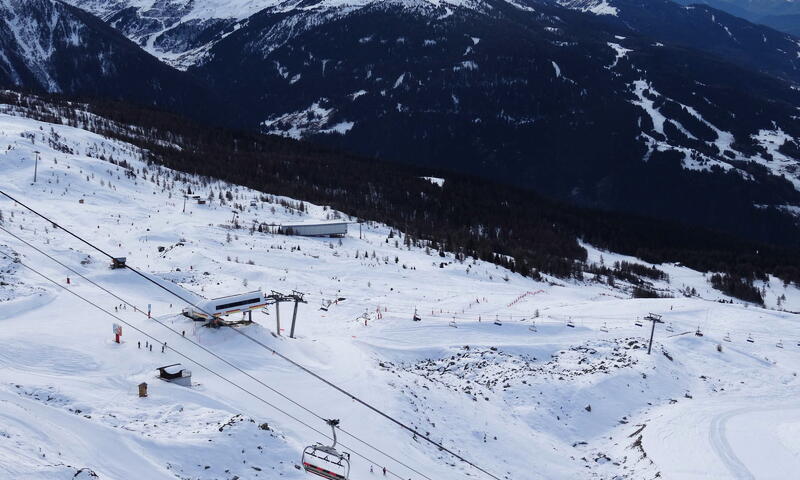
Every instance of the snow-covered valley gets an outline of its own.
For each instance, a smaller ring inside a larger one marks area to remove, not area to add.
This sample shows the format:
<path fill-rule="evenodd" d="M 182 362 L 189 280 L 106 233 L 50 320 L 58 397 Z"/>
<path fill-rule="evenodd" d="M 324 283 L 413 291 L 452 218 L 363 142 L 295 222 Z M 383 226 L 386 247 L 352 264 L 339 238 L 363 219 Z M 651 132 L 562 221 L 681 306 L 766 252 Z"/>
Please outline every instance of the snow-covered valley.
<path fill-rule="evenodd" d="M 255 323 L 234 327 L 500 477 L 514 480 L 576 478 L 781 478 L 798 468 L 800 336 L 800 290 L 775 278 L 762 286 L 767 308 L 744 304 L 711 288 L 707 275 L 678 265 L 656 265 L 669 279 L 652 281 L 653 288 L 669 298 L 632 299 L 629 284 L 551 278 L 538 282 L 485 262 L 405 245 L 405 234 L 376 223 L 352 224 L 346 238 L 305 238 L 262 232 L 261 225 L 349 219 L 345 213 L 147 164 L 136 147 L 78 129 L 2 114 L 0 120 L 0 189 L 103 250 L 119 256 L 183 296 L 211 298 L 254 290 L 304 293 L 308 304 L 300 304 L 296 338 L 288 338 L 291 304 L 282 304 L 280 332 L 276 332 L 275 306 L 253 313 Z M 323 418 L 341 419 L 340 443 L 352 456 L 352 480 L 387 476 L 402 479 L 490 478 L 370 411 L 233 330 L 207 328 L 179 314 L 185 304 L 129 270 L 110 270 L 108 258 L 3 196 L 0 209 L 0 477 L 17 479 L 92 478 L 202 479 L 305 478 L 299 459 L 304 445 L 327 441 Z M 180 362 L 194 373 L 191 389 L 156 379 L 156 367 Z M 593 263 L 642 262 L 585 245 Z M 647 354 L 651 312 L 666 322 L 656 326 L 652 355 Z M 121 345 L 114 342 L 111 325 L 124 321 Z M 136 395 L 141 381 L 150 384 L 146 399 Z M 183 198 L 187 187 L 206 204 Z M 80 275 L 35 250 L 33 245 Z"/>

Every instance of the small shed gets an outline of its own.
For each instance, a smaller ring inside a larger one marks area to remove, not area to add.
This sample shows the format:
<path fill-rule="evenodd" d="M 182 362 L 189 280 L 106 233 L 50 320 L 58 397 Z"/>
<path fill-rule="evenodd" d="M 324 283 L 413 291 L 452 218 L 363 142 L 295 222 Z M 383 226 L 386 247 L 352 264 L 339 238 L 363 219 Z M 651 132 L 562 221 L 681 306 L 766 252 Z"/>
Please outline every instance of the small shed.
<path fill-rule="evenodd" d="M 147 391 L 147 383 L 143 382 L 138 385 L 138 393 L 139 397 L 146 397 L 148 396 Z"/>
<path fill-rule="evenodd" d="M 347 233 L 347 226 L 349 222 L 326 222 L 322 223 L 309 223 L 287 224 L 280 225 L 278 228 L 279 233 L 287 235 L 326 237 L 344 237 Z"/>
<path fill-rule="evenodd" d="M 174 364 L 160 367 L 158 369 L 160 379 L 171 383 L 175 383 L 184 386 L 191 387 L 191 371 L 181 368 L 180 369 L 181 363 Z"/>
<path fill-rule="evenodd" d="M 126 268 L 126 257 L 114 257 L 116 258 L 112 258 L 112 262 L 110 266 L 113 269 L 122 269 Z"/>

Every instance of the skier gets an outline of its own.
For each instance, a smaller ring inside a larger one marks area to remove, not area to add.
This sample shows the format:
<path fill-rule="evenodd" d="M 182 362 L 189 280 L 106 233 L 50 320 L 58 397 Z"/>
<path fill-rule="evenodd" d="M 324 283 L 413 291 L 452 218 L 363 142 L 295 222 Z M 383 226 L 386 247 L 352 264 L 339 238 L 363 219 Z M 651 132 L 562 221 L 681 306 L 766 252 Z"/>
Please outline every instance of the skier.
<path fill-rule="evenodd" d="M 387 470 L 385 466 L 383 468 L 383 475 L 386 476 Z"/>
<path fill-rule="evenodd" d="M 137 343 L 139 349 L 141 349 L 141 343 L 139 340 Z"/>

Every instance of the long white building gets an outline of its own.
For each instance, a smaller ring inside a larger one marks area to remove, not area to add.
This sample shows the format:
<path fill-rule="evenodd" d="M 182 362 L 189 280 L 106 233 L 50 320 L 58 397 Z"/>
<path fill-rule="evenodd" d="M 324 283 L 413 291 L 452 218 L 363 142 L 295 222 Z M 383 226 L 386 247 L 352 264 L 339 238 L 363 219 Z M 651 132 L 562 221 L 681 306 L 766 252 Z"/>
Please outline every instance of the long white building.
<path fill-rule="evenodd" d="M 339 222 L 309 223 L 285 224 L 280 225 L 278 229 L 279 233 L 289 235 L 342 237 L 346 236 L 349 222 Z"/>

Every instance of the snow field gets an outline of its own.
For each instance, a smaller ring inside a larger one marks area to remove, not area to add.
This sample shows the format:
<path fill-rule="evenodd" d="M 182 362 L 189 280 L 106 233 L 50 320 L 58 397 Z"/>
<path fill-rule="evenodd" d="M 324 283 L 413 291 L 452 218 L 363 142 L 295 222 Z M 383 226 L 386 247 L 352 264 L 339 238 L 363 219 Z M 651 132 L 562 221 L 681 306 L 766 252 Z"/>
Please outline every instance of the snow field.
<path fill-rule="evenodd" d="M 256 289 L 305 292 L 308 303 L 300 306 L 297 339 L 287 339 L 291 306 L 281 307 L 282 336 L 275 335 L 275 307 L 254 313 L 255 324 L 238 328 L 505 479 L 647 477 L 660 473 L 671 478 L 764 478 L 796 465 L 796 449 L 790 440 L 799 422 L 788 404 L 796 390 L 800 332 L 795 314 L 736 303 L 710 287 L 703 274 L 675 265 L 660 265 L 670 279 L 653 285 L 676 298 L 631 299 L 626 285 L 553 279 L 536 282 L 487 263 L 405 247 L 402 235 L 383 225 L 367 223 L 341 240 L 278 236 L 249 229 L 254 224 L 323 220 L 345 216 L 324 207 L 273 196 L 213 180 L 188 177 L 142 162 L 139 149 L 80 130 L 0 115 L 1 189 L 164 283 L 184 295 L 209 298 Z M 125 325 L 121 345 L 114 344 L 110 326 L 116 321 L 0 254 L 0 366 L 0 478 L 68 478 L 87 467 L 102 478 L 304 478 L 296 467 L 303 446 L 326 438 L 177 354 L 183 353 L 325 434 L 321 420 L 188 341 L 210 349 L 259 380 L 326 418 L 341 418 L 343 428 L 433 479 L 484 478 L 477 472 L 373 414 L 228 329 L 210 330 L 180 315 L 180 301 L 126 270 L 111 271 L 106 258 L 7 200 L 1 200 L 2 226 L 137 306 L 138 313 L 0 230 L 0 252 L 19 259 L 170 347 L 145 349 L 150 339 Z M 194 372 L 192 389 L 157 381 L 155 367 L 178 362 Z M 405 478 L 424 478 L 342 433 L 340 441 Z M 800 311 L 798 289 L 770 280 L 766 304 L 774 309 L 779 295 L 787 296 L 782 308 Z M 645 354 L 649 323 L 637 328 L 633 321 L 651 312 L 663 315 L 674 331 L 658 325 L 652 355 Z M 635 259 L 588 247 L 591 260 L 607 264 Z M 354 455 L 352 479 L 371 478 L 369 462 Z M 207 198 L 213 190 L 213 201 L 203 206 L 189 200 L 183 213 L 182 188 Z M 136 397 L 136 384 L 145 381 L 150 387 L 147 399 Z M 34 151 L 41 152 L 37 183 L 32 185 Z M 150 304 L 154 317 L 179 333 L 173 333 L 141 313 Z M 694 286 L 695 298 L 679 294 Z M 324 311 L 319 306 L 343 298 Z M 410 321 L 415 309 L 423 321 Z"/>

